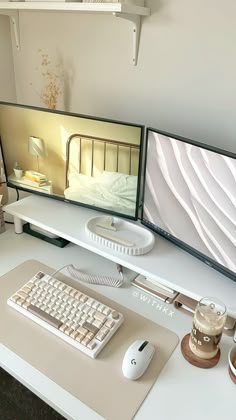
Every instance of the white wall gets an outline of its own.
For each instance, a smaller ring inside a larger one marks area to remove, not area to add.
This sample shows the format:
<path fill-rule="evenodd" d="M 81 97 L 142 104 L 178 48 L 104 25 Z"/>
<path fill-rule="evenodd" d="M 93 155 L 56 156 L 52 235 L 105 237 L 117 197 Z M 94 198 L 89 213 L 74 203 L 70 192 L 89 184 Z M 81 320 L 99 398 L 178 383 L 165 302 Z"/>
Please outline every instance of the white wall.
<path fill-rule="evenodd" d="M 16 101 L 16 96 L 15 83 L 13 61 L 11 43 L 11 37 L 9 20 L 8 16 L 0 16 L 0 100 L 5 101 Z"/>
<path fill-rule="evenodd" d="M 19 54 L 13 47 L 18 102 L 37 105 L 42 105 L 40 94 L 42 84 L 39 49 L 49 54 L 53 63 L 62 62 L 66 73 L 65 105 L 61 102 L 58 106 L 69 111 L 141 123 L 174 133 L 210 143 L 236 152 L 236 125 L 235 120 L 236 98 L 236 4 L 235 0 L 197 0 L 147 0 L 146 5 L 152 9 L 152 16 L 143 19 L 138 64 L 135 68 L 132 64 L 132 28 L 129 22 L 112 16 L 91 14 L 42 12 L 20 12 L 21 38 L 21 50 Z"/>

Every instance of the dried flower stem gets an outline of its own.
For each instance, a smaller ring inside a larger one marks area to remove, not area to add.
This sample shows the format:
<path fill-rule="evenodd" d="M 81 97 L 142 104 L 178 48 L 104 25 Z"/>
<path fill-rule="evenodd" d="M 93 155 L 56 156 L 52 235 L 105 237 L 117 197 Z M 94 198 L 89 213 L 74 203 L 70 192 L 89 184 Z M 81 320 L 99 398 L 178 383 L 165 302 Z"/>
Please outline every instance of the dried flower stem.
<path fill-rule="evenodd" d="M 53 70 L 48 54 L 42 53 L 42 50 L 38 50 L 41 56 L 41 74 L 46 83 L 42 90 L 40 97 L 43 103 L 47 108 L 52 109 L 56 109 L 58 99 L 62 92 L 63 73 L 62 66 L 59 64 L 55 65 Z"/>

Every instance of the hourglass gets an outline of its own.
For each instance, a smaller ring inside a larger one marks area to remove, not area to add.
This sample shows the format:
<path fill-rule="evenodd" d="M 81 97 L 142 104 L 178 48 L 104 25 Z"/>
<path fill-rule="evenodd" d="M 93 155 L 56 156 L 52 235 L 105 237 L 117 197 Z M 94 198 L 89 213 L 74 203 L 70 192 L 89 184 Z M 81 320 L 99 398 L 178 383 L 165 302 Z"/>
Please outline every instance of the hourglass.
<path fill-rule="evenodd" d="M 225 305 L 216 298 L 204 297 L 198 303 L 195 310 L 191 333 L 186 335 L 183 339 L 181 345 L 182 355 L 191 363 L 199 367 L 207 368 L 215 365 L 218 361 L 220 357 L 220 350 L 219 345 L 227 316 Z"/>

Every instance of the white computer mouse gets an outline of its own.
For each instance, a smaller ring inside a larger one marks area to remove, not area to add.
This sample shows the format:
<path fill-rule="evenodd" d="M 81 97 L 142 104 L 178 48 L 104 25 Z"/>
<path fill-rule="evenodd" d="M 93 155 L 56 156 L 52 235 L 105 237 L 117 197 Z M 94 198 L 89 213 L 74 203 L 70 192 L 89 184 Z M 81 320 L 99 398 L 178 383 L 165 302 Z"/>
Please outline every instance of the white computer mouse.
<path fill-rule="evenodd" d="M 139 378 L 143 375 L 150 363 L 155 352 L 155 348 L 150 342 L 143 340 L 137 340 L 132 343 L 125 353 L 123 361 L 122 366 L 123 375 L 127 378 L 131 380 L 135 380 Z"/>

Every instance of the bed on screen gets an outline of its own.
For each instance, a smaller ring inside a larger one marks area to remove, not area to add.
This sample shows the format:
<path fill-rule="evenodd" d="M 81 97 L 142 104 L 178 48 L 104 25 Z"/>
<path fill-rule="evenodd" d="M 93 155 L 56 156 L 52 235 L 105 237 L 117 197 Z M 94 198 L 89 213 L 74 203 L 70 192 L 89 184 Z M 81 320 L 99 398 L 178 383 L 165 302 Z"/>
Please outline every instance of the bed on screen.
<path fill-rule="evenodd" d="M 130 143 L 95 137 L 87 136 L 83 136 L 79 134 L 73 134 L 67 139 L 66 154 L 66 166 L 65 187 L 64 194 L 66 199 L 86 204 L 97 207 L 104 207 L 109 210 L 122 213 L 132 216 L 135 214 L 137 191 L 139 146 Z"/>

